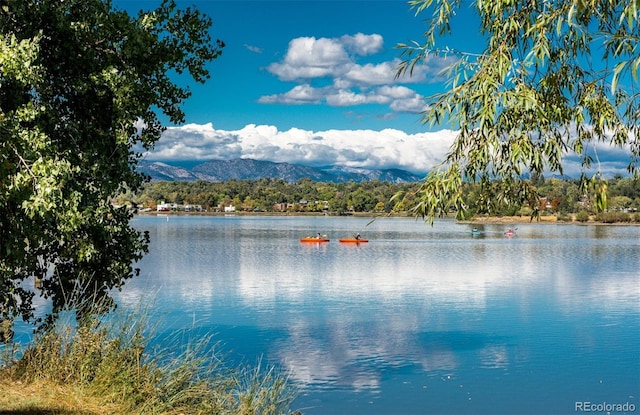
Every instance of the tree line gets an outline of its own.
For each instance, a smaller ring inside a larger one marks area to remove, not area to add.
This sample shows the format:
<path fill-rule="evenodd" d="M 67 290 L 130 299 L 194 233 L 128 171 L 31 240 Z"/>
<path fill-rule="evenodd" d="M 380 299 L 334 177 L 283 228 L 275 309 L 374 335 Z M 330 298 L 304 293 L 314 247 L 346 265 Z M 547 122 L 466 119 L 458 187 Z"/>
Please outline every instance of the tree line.
<path fill-rule="evenodd" d="M 236 211 L 257 212 L 328 212 L 335 214 L 354 212 L 386 213 L 395 212 L 410 213 L 418 197 L 420 183 L 392 183 L 380 181 L 335 183 L 331 182 L 316 182 L 309 179 L 302 179 L 294 183 L 272 178 L 264 178 L 255 180 L 232 180 L 225 182 L 209 182 L 205 181 L 185 182 L 154 181 L 146 184 L 139 193 L 123 192 L 113 202 L 117 204 L 134 206 L 139 209 L 156 210 L 159 203 L 199 206 L 207 212 L 224 211 L 224 207 L 232 206 Z M 555 214 L 559 216 L 597 213 L 594 195 L 581 191 L 580 180 L 546 179 L 541 176 L 524 182 L 539 196 L 523 203 L 505 198 L 501 193 L 499 183 L 466 183 L 461 191 L 467 208 L 462 214 L 466 219 L 478 215 L 512 216 L 521 215 Z M 617 212 L 629 214 L 629 220 L 640 221 L 637 213 L 640 208 L 640 180 L 617 176 L 607 182 L 607 213 Z"/>
<path fill-rule="evenodd" d="M 224 182 L 197 181 L 193 182 L 165 181 L 156 181 L 149 183 L 137 194 L 126 192 L 117 197 L 114 202 L 121 205 L 125 204 L 155 210 L 158 204 L 162 202 L 180 205 L 196 205 L 209 212 L 220 210 L 231 205 L 238 211 L 269 212 L 279 211 L 300 212 L 304 211 L 313 212 L 329 211 L 334 212 L 388 212 L 395 208 L 391 198 L 399 191 L 412 192 L 418 187 L 415 183 L 396 184 L 380 181 L 335 183 L 329 182 L 316 182 L 309 179 L 302 179 L 292 184 L 282 179 L 268 178 L 254 180 L 232 180 Z"/>

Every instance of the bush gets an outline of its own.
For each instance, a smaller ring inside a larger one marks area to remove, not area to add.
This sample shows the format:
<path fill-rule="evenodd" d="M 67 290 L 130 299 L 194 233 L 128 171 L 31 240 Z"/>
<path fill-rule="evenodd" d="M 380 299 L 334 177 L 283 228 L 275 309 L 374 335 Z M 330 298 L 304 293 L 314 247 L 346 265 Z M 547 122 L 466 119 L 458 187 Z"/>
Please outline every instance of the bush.
<path fill-rule="evenodd" d="M 577 213 L 575 219 L 579 222 L 587 222 L 589 219 L 589 214 L 585 211 L 581 211 Z"/>
<path fill-rule="evenodd" d="M 630 214 L 625 212 L 601 212 L 596 215 L 596 220 L 605 223 L 613 223 L 630 222 L 631 218 Z"/>
<path fill-rule="evenodd" d="M 178 350 L 171 348 L 149 350 L 149 320 L 139 313 L 119 314 L 89 319 L 81 324 L 57 322 L 50 330 L 36 335 L 19 357 L 16 351 L 2 355 L 0 374 L 23 384 L 38 382 L 68 387 L 82 395 L 97 398 L 106 405 L 117 405 L 125 413 L 148 414 L 215 414 L 220 413 L 250 415 L 255 414 L 276 415 L 289 413 L 289 406 L 293 400 L 294 393 L 286 378 L 271 368 L 263 370 L 259 364 L 254 368 L 226 368 L 216 354 L 210 336 L 189 344 Z"/>

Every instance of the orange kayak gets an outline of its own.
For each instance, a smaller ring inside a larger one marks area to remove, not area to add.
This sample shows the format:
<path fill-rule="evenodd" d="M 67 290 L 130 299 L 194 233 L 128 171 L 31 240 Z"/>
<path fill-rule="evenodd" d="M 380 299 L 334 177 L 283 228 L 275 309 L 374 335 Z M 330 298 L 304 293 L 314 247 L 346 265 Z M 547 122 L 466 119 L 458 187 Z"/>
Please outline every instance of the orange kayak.
<path fill-rule="evenodd" d="M 315 243 L 328 242 L 331 240 L 327 238 L 309 237 L 304 237 L 300 239 L 300 242 L 310 242 Z"/>
<path fill-rule="evenodd" d="M 360 238 L 361 239 L 353 238 L 343 238 L 338 240 L 340 241 L 338 242 L 345 243 L 364 243 L 369 242 L 367 241 L 369 240 Z"/>

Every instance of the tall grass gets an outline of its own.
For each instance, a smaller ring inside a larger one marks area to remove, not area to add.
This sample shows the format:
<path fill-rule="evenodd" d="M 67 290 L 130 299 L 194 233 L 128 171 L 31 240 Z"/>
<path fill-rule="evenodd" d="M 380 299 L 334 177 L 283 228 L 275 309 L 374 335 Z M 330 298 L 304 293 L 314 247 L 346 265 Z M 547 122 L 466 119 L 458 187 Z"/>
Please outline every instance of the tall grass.
<path fill-rule="evenodd" d="M 35 334 L 33 339 L 23 350 L 17 351 L 15 347 L 6 347 L 0 360 L 2 375 L 25 384 L 37 382 L 63 385 L 98 400 L 106 405 L 115 405 L 127 414 L 212 414 L 265 415 L 288 414 L 295 392 L 284 375 L 271 368 L 263 368 L 259 361 L 255 367 L 226 367 L 211 336 L 188 341 L 184 346 L 151 346 L 152 333 L 148 313 L 139 310 L 134 312 L 114 312 L 105 316 L 88 318 L 79 325 L 72 320 L 59 320 L 46 332 Z M 184 344 L 180 339 L 169 339 L 171 344 Z"/>
<path fill-rule="evenodd" d="M 628 223 L 633 221 L 633 216 L 626 212 L 601 212 L 596 215 L 596 220 L 605 223 Z"/>

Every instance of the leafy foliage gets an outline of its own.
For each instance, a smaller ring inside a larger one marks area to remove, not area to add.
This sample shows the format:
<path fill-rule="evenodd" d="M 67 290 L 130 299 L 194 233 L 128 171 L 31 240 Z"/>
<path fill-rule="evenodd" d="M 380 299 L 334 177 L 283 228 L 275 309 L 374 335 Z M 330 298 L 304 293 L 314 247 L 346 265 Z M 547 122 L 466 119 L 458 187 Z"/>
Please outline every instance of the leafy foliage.
<path fill-rule="evenodd" d="M 125 188 L 135 191 L 144 183 L 144 177 L 134 170 L 140 154 L 134 148 L 148 149 L 158 140 L 163 129 L 156 112 L 162 112 L 173 123 L 183 122 L 184 115 L 179 106 L 190 94 L 188 88 L 178 86 L 171 79 L 172 74 L 189 73 L 195 81 L 202 82 L 209 76 L 205 64 L 219 56 L 224 45 L 220 40 L 212 44 L 209 33 L 211 19 L 192 9 L 178 10 L 174 2 L 167 0 L 156 10 L 133 17 L 112 8 L 110 0 L 41 1 L 37 0 L 8 0 L 0 5 L 0 212 L 0 315 L 16 316 L 20 314 L 26 320 L 33 318 L 32 294 L 22 282 L 29 278 L 42 279 L 42 296 L 52 299 L 52 319 L 64 305 L 81 304 L 85 294 L 107 299 L 109 290 L 119 287 L 138 272 L 131 265 L 146 253 L 148 237 L 129 226 L 130 212 L 112 207 L 111 199 Z"/>
<path fill-rule="evenodd" d="M 595 174 L 590 170 L 597 157 L 596 147 L 600 143 L 629 149 L 628 172 L 637 174 L 640 146 L 638 142 L 640 103 L 637 87 L 640 56 L 638 17 L 638 1 L 608 0 L 537 1 L 517 0 L 478 0 L 468 4 L 480 18 L 480 34 L 487 41 L 480 55 L 438 47 L 438 43 L 450 32 L 456 11 L 468 3 L 461 0 L 414 0 L 409 2 L 418 14 L 430 12 L 424 43 L 400 44 L 403 60 L 398 69 L 398 76 L 410 72 L 430 55 L 453 55 L 458 58 L 445 74 L 449 83 L 448 91 L 429 98 L 429 109 L 423 114 L 425 123 L 438 124 L 450 121 L 459 134 L 442 164 L 428 175 L 414 212 L 432 218 L 446 212 L 450 205 L 456 210 L 466 209 L 458 191 L 462 181 L 488 182 L 497 179 L 503 180 L 505 197 L 524 201 L 533 197 L 522 185 L 521 177 L 527 173 L 534 175 L 546 172 L 563 174 L 563 156 L 569 152 L 580 155 L 583 168 L 582 187 L 598 194 L 597 208 L 606 209 L 606 183 L 596 165 Z"/>
<path fill-rule="evenodd" d="M 352 209 L 357 212 L 378 211 L 390 212 L 394 207 L 389 201 L 394 194 L 400 190 L 407 191 L 415 190 L 416 183 L 394 184 L 380 181 L 337 183 L 314 182 L 308 179 L 302 179 L 293 184 L 281 179 L 263 178 L 256 180 L 232 180 L 225 182 L 208 182 L 204 181 L 188 182 L 171 182 L 159 181 L 146 184 L 140 194 L 124 193 L 115 199 L 121 203 L 155 210 L 158 202 L 199 205 L 207 211 L 213 211 L 223 206 L 233 205 L 237 211 L 274 211 L 274 205 L 284 205 L 287 211 L 320 212 L 327 209 L 333 212 L 342 212 Z M 304 200 L 307 204 L 300 204 Z"/>
<path fill-rule="evenodd" d="M 426 190 L 420 183 L 390 183 L 381 181 L 338 183 L 314 182 L 305 178 L 293 184 L 280 179 L 263 178 L 258 180 L 233 180 L 226 182 L 168 182 L 160 181 L 147 183 L 139 193 L 126 192 L 115 198 L 119 203 L 138 208 L 156 210 L 159 201 L 187 205 L 199 205 L 208 212 L 219 210 L 224 206 L 233 205 L 238 212 L 265 212 L 282 211 L 277 208 L 285 204 L 287 212 L 320 212 L 327 211 L 332 214 L 340 214 L 350 210 L 357 212 L 404 214 Z M 451 206 L 443 205 L 441 209 L 451 215 L 458 215 L 459 219 L 470 219 L 478 215 L 494 215 L 503 216 L 539 214 L 571 214 L 586 210 L 597 213 L 595 194 L 582 193 L 579 180 L 546 179 L 540 176 L 532 180 L 522 180 L 517 198 L 509 198 L 504 183 L 496 181 L 472 183 L 462 183 L 458 190 L 467 209 L 463 212 L 454 211 Z M 608 181 L 606 196 L 609 201 L 609 210 L 635 212 L 640 210 L 640 179 L 617 176 Z"/>

